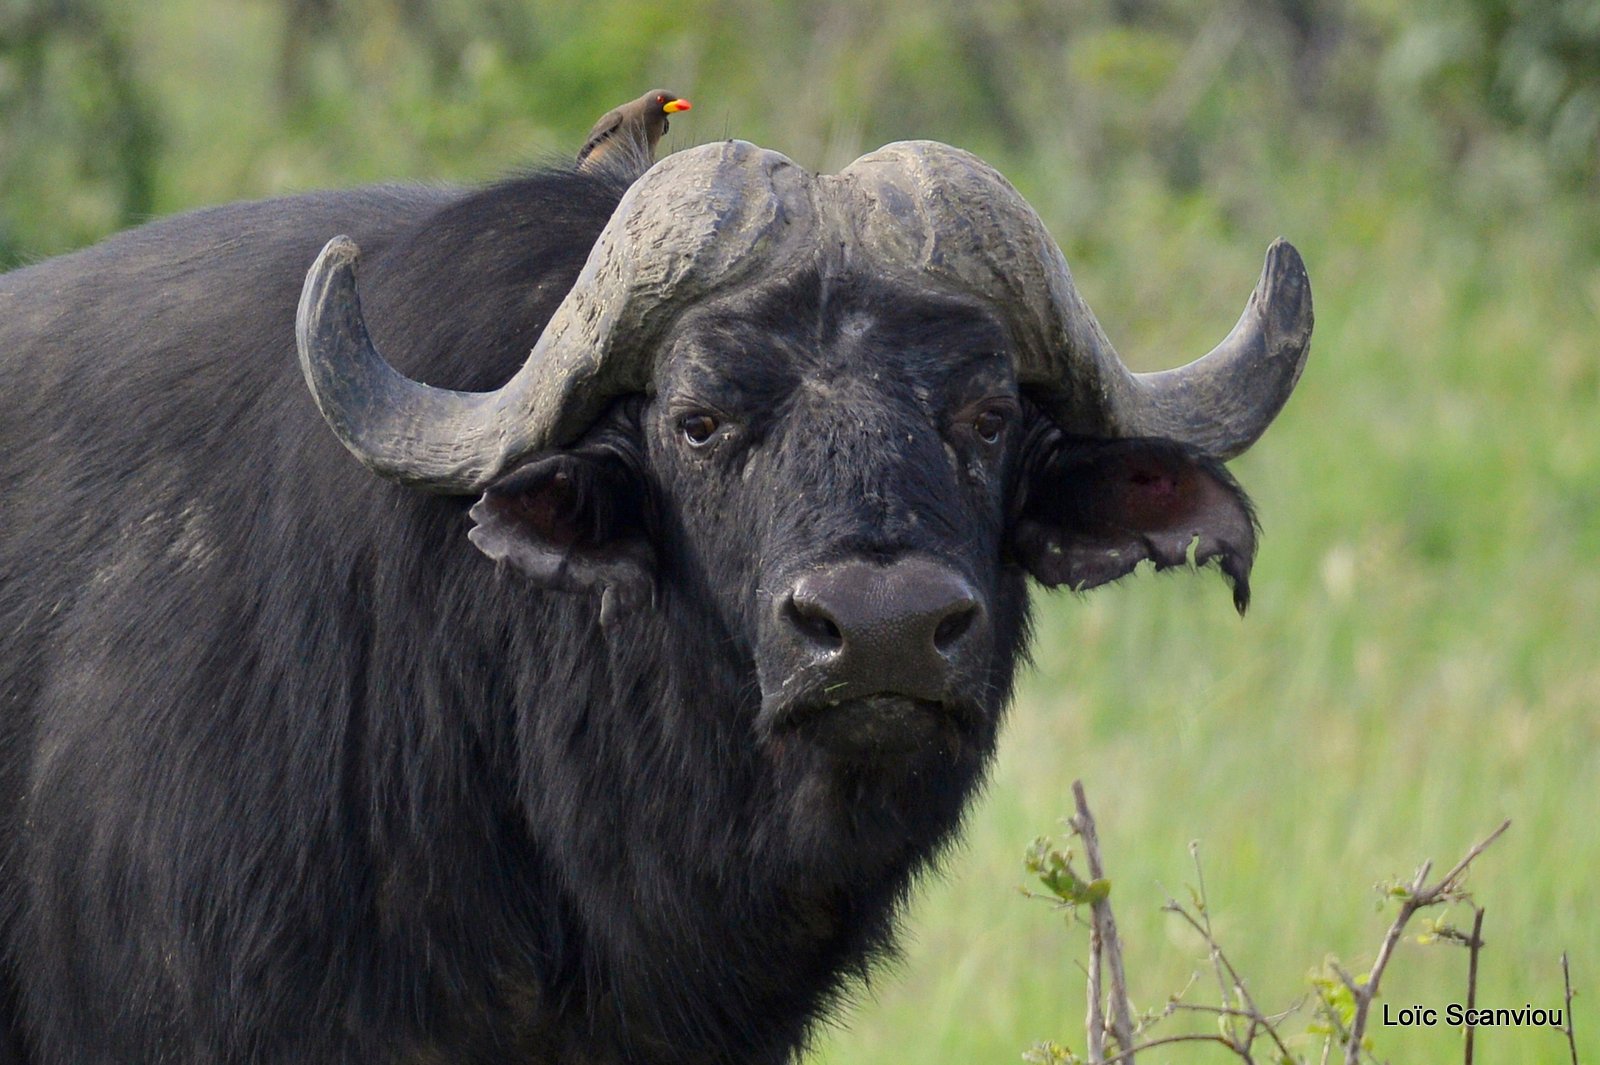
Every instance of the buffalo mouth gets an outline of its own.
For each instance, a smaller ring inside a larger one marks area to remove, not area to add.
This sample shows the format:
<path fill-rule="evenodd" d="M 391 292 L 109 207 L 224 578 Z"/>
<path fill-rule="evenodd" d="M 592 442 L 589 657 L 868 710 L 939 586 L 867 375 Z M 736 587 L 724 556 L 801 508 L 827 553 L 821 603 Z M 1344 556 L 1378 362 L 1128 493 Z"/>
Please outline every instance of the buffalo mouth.
<path fill-rule="evenodd" d="M 762 712 L 762 729 L 775 741 L 785 744 L 792 738 L 817 747 L 837 757 L 850 760 L 911 757 L 921 754 L 958 753 L 977 727 L 981 716 L 975 707 L 959 701 L 940 701 L 886 692 L 880 692 L 839 699 L 822 698 L 767 708 Z"/>

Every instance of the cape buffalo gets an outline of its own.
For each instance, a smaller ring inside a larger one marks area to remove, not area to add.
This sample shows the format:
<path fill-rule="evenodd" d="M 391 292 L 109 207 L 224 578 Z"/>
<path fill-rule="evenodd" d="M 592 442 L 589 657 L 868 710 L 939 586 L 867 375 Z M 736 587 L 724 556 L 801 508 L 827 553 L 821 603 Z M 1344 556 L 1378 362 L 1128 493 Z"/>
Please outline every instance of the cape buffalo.
<path fill-rule="evenodd" d="M 1311 334 L 1310 290 L 1296 251 L 1279 241 L 1239 324 L 1211 355 L 1172 372 L 1131 374 L 1075 290 L 1057 245 L 1011 185 L 972 155 L 931 142 L 896 143 L 822 178 L 756 146 L 730 141 L 676 154 L 627 188 L 614 175 L 548 171 L 475 191 L 382 187 L 223 207 L 162 221 L 0 278 L 0 1010 L 10 1061 L 37 1063 L 778 1063 L 792 1060 L 831 1001 L 884 952 L 910 883 L 950 838 L 984 771 L 1029 633 L 1026 581 L 1085 589 L 1134 569 L 1216 561 L 1243 610 L 1257 535 L 1249 503 L 1221 465 L 1262 433 L 1297 381 Z"/>

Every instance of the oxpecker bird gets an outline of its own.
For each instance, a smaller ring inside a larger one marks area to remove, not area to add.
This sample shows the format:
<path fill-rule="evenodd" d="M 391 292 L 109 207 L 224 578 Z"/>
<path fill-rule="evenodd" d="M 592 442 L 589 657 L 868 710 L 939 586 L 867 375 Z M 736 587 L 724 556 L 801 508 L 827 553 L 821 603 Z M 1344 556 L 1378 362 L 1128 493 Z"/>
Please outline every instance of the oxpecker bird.
<path fill-rule="evenodd" d="M 655 89 L 635 100 L 609 111 L 595 124 L 577 157 L 579 170 L 592 170 L 602 167 L 619 168 L 636 177 L 654 164 L 657 145 L 669 126 L 668 115 L 691 109 L 690 102 L 667 90 Z"/>

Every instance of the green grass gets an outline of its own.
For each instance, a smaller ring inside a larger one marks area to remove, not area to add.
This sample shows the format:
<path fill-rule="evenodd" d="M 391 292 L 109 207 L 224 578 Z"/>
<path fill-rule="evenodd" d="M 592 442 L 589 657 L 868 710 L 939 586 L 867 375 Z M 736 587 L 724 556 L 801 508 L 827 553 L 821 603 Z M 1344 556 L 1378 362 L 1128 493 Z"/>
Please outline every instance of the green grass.
<path fill-rule="evenodd" d="M 1285 234 L 1305 253 L 1318 309 L 1311 363 L 1295 397 L 1259 445 L 1232 467 L 1257 500 L 1265 528 L 1249 618 L 1238 620 L 1216 575 L 1139 576 L 1088 597 L 1040 596 L 1035 668 L 1022 686 L 986 796 L 973 807 L 962 847 L 906 914 L 906 955 L 817 1047 L 812 1064 L 1013 1062 L 1037 1038 L 1082 1046 L 1084 936 L 1015 891 L 1027 842 L 1057 829 L 1080 776 L 1097 811 L 1137 1003 L 1156 1005 L 1200 967 L 1199 945 L 1158 908 L 1192 879 L 1187 844 L 1200 839 L 1218 933 L 1264 1005 L 1293 1002 L 1328 954 L 1365 966 L 1387 924 L 1370 886 L 1431 858 L 1446 865 L 1507 816 L 1514 827 L 1475 867 L 1469 884 L 1487 911 L 1481 999 L 1487 1004 L 1556 1003 L 1561 950 L 1572 953 L 1582 1056 L 1600 1061 L 1600 569 L 1600 222 L 1594 204 L 1550 175 L 1534 142 L 1504 133 L 1457 98 L 1441 113 L 1383 81 L 1411 6 L 1361 5 L 1373 22 L 1326 62 L 1325 100 L 1295 103 L 1293 77 L 1260 27 L 1234 38 L 1215 17 L 1165 29 L 1113 27 L 1098 6 L 1000 3 L 978 10 L 887 0 L 869 17 L 849 5 L 688 0 L 671 11 L 626 0 L 517 9 L 530 35 L 468 33 L 455 78 L 441 82 L 387 0 L 362 0 L 342 42 L 312 47 L 306 103 L 290 109 L 274 96 L 278 5 L 242 0 L 224 18 L 196 0 L 163 0 L 116 19 L 162 133 L 152 201 L 158 214 L 222 200 L 379 179 L 482 180 L 575 145 L 595 114 L 657 82 L 692 96 L 696 111 L 674 124 L 669 149 L 736 134 L 825 169 L 893 138 L 925 135 L 975 149 L 999 165 L 1047 218 L 1108 332 L 1138 368 L 1171 366 L 1205 351 L 1233 325 L 1272 237 Z M 12 136 L 43 130 L 0 167 L 0 252 L 21 259 L 63 250 L 116 224 L 116 190 L 57 127 L 71 127 L 79 95 L 66 88 Z M 1443 1005 L 1464 988 L 1464 951 L 1406 944 L 1386 977 L 1386 1000 Z M 1455 1031 L 1375 1032 L 1379 1054 L 1397 1063 L 1459 1060 Z M 1513 1030 L 1484 1034 L 1480 1061 L 1565 1061 L 1556 1035 Z M 1141 1061 L 1221 1061 L 1220 1052 L 1188 1048 Z M 455 26 L 477 5 L 455 0 L 436 8 Z M 50 67 L 65 78 L 78 67 L 69 48 Z M 15 72 L 0 54 L 0 104 Z"/>

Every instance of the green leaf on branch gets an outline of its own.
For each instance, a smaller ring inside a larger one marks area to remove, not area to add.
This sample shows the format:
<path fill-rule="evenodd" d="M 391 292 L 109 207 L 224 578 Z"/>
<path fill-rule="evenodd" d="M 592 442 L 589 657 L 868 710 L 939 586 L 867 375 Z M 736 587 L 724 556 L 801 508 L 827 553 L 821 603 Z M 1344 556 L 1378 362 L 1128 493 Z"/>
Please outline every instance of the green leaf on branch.
<path fill-rule="evenodd" d="M 1025 857 L 1025 867 L 1061 902 L 1071 906 L 1090 905 L 1104 901 L 1109 895 L 1111 885 L 1108 878 L 1085 880 L 1071 868 L 1072 851 L 1057 848 L 1048 837 L 1039 837 L 1030 847 Z"/>
<path fill-rule="evenodd" d="M 1081 1065 L 1082 1060 L 1068 1048 L 1052 1041 L 1037 1043 L 1022 1055 L 1022 1059 L 1026 1065 Z"/>

